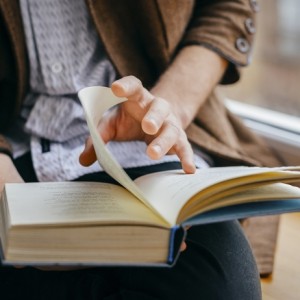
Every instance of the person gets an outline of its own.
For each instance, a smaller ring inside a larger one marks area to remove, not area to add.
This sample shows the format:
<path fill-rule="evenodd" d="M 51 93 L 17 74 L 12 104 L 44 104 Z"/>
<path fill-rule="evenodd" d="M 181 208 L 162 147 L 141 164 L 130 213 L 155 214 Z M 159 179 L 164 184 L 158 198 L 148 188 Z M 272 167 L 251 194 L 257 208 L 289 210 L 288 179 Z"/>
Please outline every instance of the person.
<path fill-rule="evenodd" d="M 254 21 L 257 4 L 255 0 L 225 1 L 142 1 L 22 0 L 0 1 L 0 165 L 0 189 L 7 182 L 53 181 L 70 180 L 113 181 L 96 162 L 95 154 L 77 95 L 78 90 L 86 86 L 99 85 L 110 86 L 115 95 L 125 97 L 129 100 L 109 112 L 99 126 L 99 131 L 111 151 L 132 178 L 151 172 L 182 167 L 186 173 L 193 173 L 196 168 L 230 165 L 277 165 L 277 159 L 260 139 L 247 130 L 237 118 L 228 112 L 214 92 L 215 85 L 233 83 L 240 78 L 239 68 L 249 63 L 255 28 Z M 20 268 L 0 266 L 0 290 L 5 299 L 162 299 L 261 299 L 259 277 L 252 252 L 239 223 L 235 221 L 189 228 L 183 250 L 174 268 L 124 267 L 48 270 L 28 267 Z"/>

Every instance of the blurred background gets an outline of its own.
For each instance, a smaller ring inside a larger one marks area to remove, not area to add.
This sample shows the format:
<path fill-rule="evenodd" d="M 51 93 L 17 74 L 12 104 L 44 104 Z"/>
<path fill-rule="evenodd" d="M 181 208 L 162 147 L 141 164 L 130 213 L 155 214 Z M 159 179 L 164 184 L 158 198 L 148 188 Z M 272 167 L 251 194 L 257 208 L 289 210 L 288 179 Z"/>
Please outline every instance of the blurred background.
<path fill-rule="evenodd" d="M 259 0 L 260 11 L 257 15 L 256 26 L 257 31 L 252 60 L 249 67 L 242 69 L 242 79 L 237 83 L 232 85 L 219 87 L 219 92 L 227 98 L 273 110 L 298 118 L 284 118 L 280 115 L 278 122 L 286 122 L 291 119 L 295 120 L 288 129 L 296 133 L 290 137 L 289 132 L 282 133 L 280 139 L 284 139 L 288 142 L 280 150 L 286 150 L 285 156 L 293 156 L 295 161 L 300 162 L 300 137 L 299 133 L 300 123 L 298 119 L 300 115 L 300 0 Z M 262 279 L 263 300 L 300 300 L 300 259 L 299 255 L 300 249 L 300 213 L 282 215 L 280 223 L 273 274 L 267 278 Z M 294 145 L 293 155 L 288 146 Z"/>
<path fill-rule="evenodd" d="M 257 14 L 256 27 L 257 30 L 253 54 L 252 61 L 249 67 L 242 69 L 242 77 L 240 81 L 234 85 L 224 86 L 219 88 L 220 92 L 228 98 L 274 110 L 300 117 L 300 11 L 300 0 L 262 0 L 259 2 L 260 10 Z"/>

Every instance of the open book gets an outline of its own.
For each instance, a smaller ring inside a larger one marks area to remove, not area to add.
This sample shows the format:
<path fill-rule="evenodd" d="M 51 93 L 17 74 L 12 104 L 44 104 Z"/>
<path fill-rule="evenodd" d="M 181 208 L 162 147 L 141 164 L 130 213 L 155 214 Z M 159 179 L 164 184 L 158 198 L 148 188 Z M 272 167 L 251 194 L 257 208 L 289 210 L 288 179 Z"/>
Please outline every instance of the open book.
<path fill-rule="evenodd" d="M 184 174 L 182 170 L 166 171 L 145 175 L 132 181 L 113 156 L 108 151 L 97 131 L 97 123 L 109 108 L 127 100 L 114 96 L 109 88 L 91 87 L 80 91 L 79 96 L 85 111 L 87 121 L 99 163 L 120 185 L 97 182 L 62 182 L 6 184 L 0 201 L 0 233 L 3 261 L 10 264 L 41 265 L 55 264 L 98 265 L 172 265 L 178 256 L 180 246 L 185 234 L 184 228 L 189 225 L 203 224 L 261 215 L 286 213 L 300 210 L 300 189 L 287 183 L 300 181 L 300 167 L 261 168 L 257 167 L 229 167 L 200 169 L 194 174 Z"/>

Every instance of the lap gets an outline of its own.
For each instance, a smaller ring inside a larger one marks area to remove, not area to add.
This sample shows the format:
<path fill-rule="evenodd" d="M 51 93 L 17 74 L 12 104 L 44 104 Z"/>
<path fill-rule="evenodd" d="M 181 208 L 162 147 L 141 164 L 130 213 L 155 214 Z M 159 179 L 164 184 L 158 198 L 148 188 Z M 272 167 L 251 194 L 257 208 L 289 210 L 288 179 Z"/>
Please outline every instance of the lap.
<path fill-rule="evenodd" d="M 187 238 L 187 250 L 182 252 L 175 266 L 169 269 L 141 268 L 118 269 L 118 274 L 120 278 L 121 285 L 125 288 L 131 291 L 136 291 L 150 295 L 155 299 L 260 299 L 260 287 L 259 278 L 254 259 L 248 244 L 238 222 L 229 222 L 193 227 L 189 230 Z"/>
<path fill-rule="evenodd" d="M 0 269 L 1 280 L 0 284 L 1 295 L 5 294 L 7 299 L 53 299 L 57 300 L 62 299 L 82 300 L 97 299 L 218 299 L 260 299 L 260 289 L 259 278 L 251 251 L 238 222 L 226 222 L 215 224 L 193 227 L 188 231 L 187 242 L 187 250 L 182 252 L 175 266 L 171 268 L 127 267 L 117 268 L 96 268 L 73 271 L 40 271 L 32 268 L 16 269 L 4 267 Z"/>
<path fill-rule="evenodd" d="M 249 245 L 238 222 L 234 221 L 207 225 L 196 226 L 189 229 L 187 236 L 187 250 L 182 252 L 175 266 L 171 268 L 128 267 L 116 268 L 93 268 L 74 271 L 42 271 L 32 268 L 17 269 L 5 267 L 0 267 L 0 294 L 2 299 L 27 299 L 50 300 L 70 299 L 75 300 L 104 299 L 108 300 L 119 299 L 170 299 L 174 300 L 179 299 L 236 299 L 251 300 L 260 299 L 260 284 L 255 262 Z M 105 173 L 85 175 L 78 180 L 92 180 L 111 181 Z M 139 168 L 127 171 L 130 176 L 135 177 L 149 171 L 149 168 Z M 152 167 L 152 171 L 157 171 L 161 168 L 177 168 L 173 165 Z"/>

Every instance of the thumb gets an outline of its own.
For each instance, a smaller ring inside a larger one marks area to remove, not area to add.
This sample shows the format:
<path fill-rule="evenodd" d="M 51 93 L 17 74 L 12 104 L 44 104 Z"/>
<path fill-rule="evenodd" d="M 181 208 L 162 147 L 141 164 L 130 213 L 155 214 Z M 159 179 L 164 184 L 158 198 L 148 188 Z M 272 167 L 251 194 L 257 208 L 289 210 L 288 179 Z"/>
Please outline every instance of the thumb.
<path fill-rule="evenodd" d="M 104 143 L 107 143 L 115 138 L 116 132 L 116 121 L 118 114 L 118 107 L 107 112 L 107 114 L 102 118 L 97 127 L 98 134 L 100 135 Z M 84 166 L 89 166 L 94 163 L 97 159 L 97 158 L 91 137 L 89 136 L 86 141 L 84 150 L 83 151 L 80 155 L 79 160 L 80 164 Z"/>
<path fill-rule="evenodd" d="M 96 155 L 92 141 L 91 137 L 88 137 L 85 144 L 85 147 L 82 153 L 80 154 L 79 159 L 80 164 L 84 166 L 89 166 L 94 163 L 97 159 Z"/>
<path fill-rule="evenodd" d="M 97 128 L 98 132 L 102 139 L 104 143 L 108 143 L 111 140 L 113 140 L 115 133 L 115 128 L 113 125 L 113 121 L 115 116 L 116 115 L 112 114 L 108 115 L 102 119 Z M 97 158 L 91 137 L 89 136 L 86 141 L 84 150 L 83 151 L 80 155 L 79 157 L 79 161 L 81 165 L 85 166 L 89 166 L 94 163 L 97 159 Z"/>
<path fill-rule="evenodd" d="M 182 252 L 186 250 L 187 246 L 186 242 L 182 242 L 181 246 L 180 247 L 180 252 Z"/>

